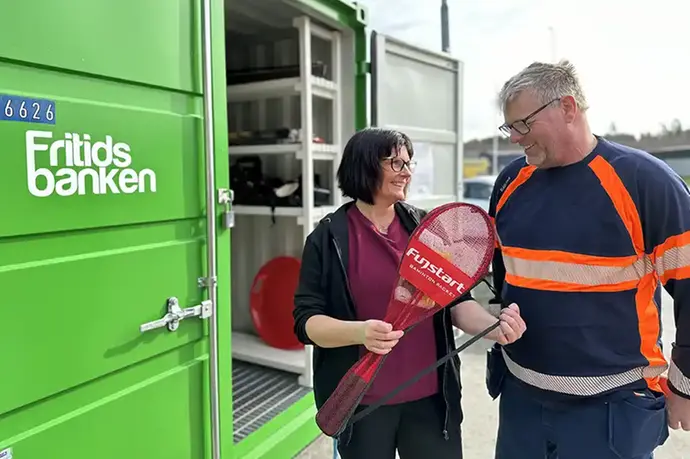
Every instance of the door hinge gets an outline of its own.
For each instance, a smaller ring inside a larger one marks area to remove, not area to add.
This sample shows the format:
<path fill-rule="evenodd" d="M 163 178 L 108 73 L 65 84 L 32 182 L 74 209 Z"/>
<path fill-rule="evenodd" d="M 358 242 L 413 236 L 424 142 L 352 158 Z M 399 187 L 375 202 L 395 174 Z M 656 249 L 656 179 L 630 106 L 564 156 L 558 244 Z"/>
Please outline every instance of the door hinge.
<path fill-rule="evenodd" d="M 179 305 L 179 300 L 175 297 L 170 297 L 167 302 L 167 314 L 160 319 L 140 325 L 140 332 L 143 333 L 155 329 L 167 327 L 169 331 L 173 332 L 177 330 L 181 321 L 191 317 L 198 317 L 201 319 L 208 319 L 212 314 L 212 302 L 209 300 L 202 301 L 201 304 L 182 309 Z"/>
<path fill-rule="evenodd" d="M 372 67 L 370 62 L 362 61 L 358 62 L 357 61 L 356 70 L 356 76 L 365 76 L 371 73 L 371 71 Z"/>

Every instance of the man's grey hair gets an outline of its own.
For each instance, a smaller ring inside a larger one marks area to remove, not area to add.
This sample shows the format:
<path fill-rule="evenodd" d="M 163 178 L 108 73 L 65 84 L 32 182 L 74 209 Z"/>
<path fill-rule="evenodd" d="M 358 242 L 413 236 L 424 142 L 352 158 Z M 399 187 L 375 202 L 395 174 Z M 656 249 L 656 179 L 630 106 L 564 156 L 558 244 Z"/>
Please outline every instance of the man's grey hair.
<path fill-rule="evenodd" d="M 531 91 L 537 96 L 541 103 L 545 104 L 553 100 L 566 96 L 573 96 L 580 110 L 584 111 L 588 109 L 587 101 L 576 73 L 574 65 L 567 60 L 562 60 L 556 64 L 537 62 L 533 63 L 506 81 L 499 94 L 498 101 L 501 110 L 505 110 L 507 104 L 525 90 Z"/>

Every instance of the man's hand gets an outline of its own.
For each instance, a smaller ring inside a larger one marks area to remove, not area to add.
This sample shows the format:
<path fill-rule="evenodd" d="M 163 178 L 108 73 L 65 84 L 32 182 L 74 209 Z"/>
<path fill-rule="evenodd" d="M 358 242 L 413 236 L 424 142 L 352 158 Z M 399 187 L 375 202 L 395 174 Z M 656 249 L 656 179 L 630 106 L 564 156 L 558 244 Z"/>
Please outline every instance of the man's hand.
<path fill-rule="evenodd" d="M 662 377 L 661 382 L 662 388 L 667 400 L 668 422 L 669 427 L 674 430 L 679 430 L 690 431 L 690 399 L 682 397 L 676 394 L 669 389 L 666 380 Z"/>
<path fill-rule="evenodd" d="M 403 335 L 403 330 L 392 331 L 392 325 L 386 322 L 372 319 L 365 321 L 362 325 L 362 344 L 371 352 L 383 355 L 389 353 Z"/>
<path fill-rule="evenodd" d="M 524 333 L 526 329 L 526 325 L 520 314 L 519 307 L 514 303 L 506 308 L 502 309 L 499 317 L 500 321 L 500 326 L 490 334 L 490 338 L 502 345 L 510 344 L 518 340 Z"/>

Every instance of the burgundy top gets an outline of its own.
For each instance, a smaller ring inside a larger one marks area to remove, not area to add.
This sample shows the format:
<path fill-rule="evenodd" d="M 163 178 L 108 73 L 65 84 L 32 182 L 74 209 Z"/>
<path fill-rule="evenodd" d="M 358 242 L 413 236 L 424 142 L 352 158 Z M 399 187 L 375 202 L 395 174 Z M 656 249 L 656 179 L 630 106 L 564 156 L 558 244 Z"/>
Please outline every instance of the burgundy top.
<path fill-rule="evenodd" d="M 409 236 L 396 215 L 386 234 L 379 233 L 371 223 L 354 204 L 348 211 L 349 257 L 347 270 L 358 320 L 384 319 L 390 297 L 398 277 L 398 266 L 406 247 Z M 435 335 L 433 320 L 429 318 L 418 325 L 401 339 L 389 354 L 361 403 L 365 405 L 374 403 L 420 371 L 436 362 L 437 358 Z M 393 404 L 416 400 L 438 393 L 438 375 L 433 371 L 386 403 Z M 362 354 L 367 350 L 362 345 Z"/>

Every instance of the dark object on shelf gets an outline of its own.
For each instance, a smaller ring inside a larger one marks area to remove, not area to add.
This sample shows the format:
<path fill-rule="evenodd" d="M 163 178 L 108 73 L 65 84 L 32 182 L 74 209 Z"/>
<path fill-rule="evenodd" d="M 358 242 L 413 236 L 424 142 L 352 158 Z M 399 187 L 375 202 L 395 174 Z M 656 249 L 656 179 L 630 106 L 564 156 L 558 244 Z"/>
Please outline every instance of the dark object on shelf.
<path fill-rule="evenodd" d="M 329 205 L 331 196 L 331 192 L 328 188 L 323 188 L 320 183 L 320 176 L 316 174 L 314 176 L 314 206 L 316 207 Z M 302 195 L 302 176 L 300 175 L 298 179 L 299 186 L 296 191 L 295 194 L 299 196 L 300 205 L 301 207 Z"/>
<path fill-rule="evenodd" d="M 263 174 L 262 159 L 257 155 L 240 156 L 230 168 L 230 183 L 234 193 L 234 204 L 239 205 L 266 206 L 271 207 L 273 224 L 275 221 L 275 207 L 302 207 L 302 184 L 301 176 L 296 180 L 287 182 L 279 178 L 266 176 Z M 320 187 L 320 177 L 315 174 L 314 179 L 314 206 L 328 205 L 331 194 L 330 190 Z"/>
<path fill-rule="evenodd" d="M 283 144 L 295 144 L 301 141 L 300 129 L 288 128 L 277 128 L 279 129 L 240 131 L 229 131 L 229 146 L 243 146 Z M 325 144 L 326 142 L 324 138 L 315 135 L 311 141 L 316 144 Z"/>
<path fill-rule="evenodd" d="M 299 130 L 287 128 L 281 128 L 269 130 L 258 130 L 234 132 L 229 132 L 229 146 L 252 145 L 281 144 L 297 143 L 299 140 Z"/>
<path fill-rule="evenodd" d="M 289 66 L 277 66 L 253 67 L 227 71 L 226 75 L 227 85 L 234 85 L 286 78 L 294 78 L 300 76 L 300 65 L 291 65 Z M 320 61 L 312 62 L 312 76 L 325 78 L 327 73 L 327 65 Z"/>

